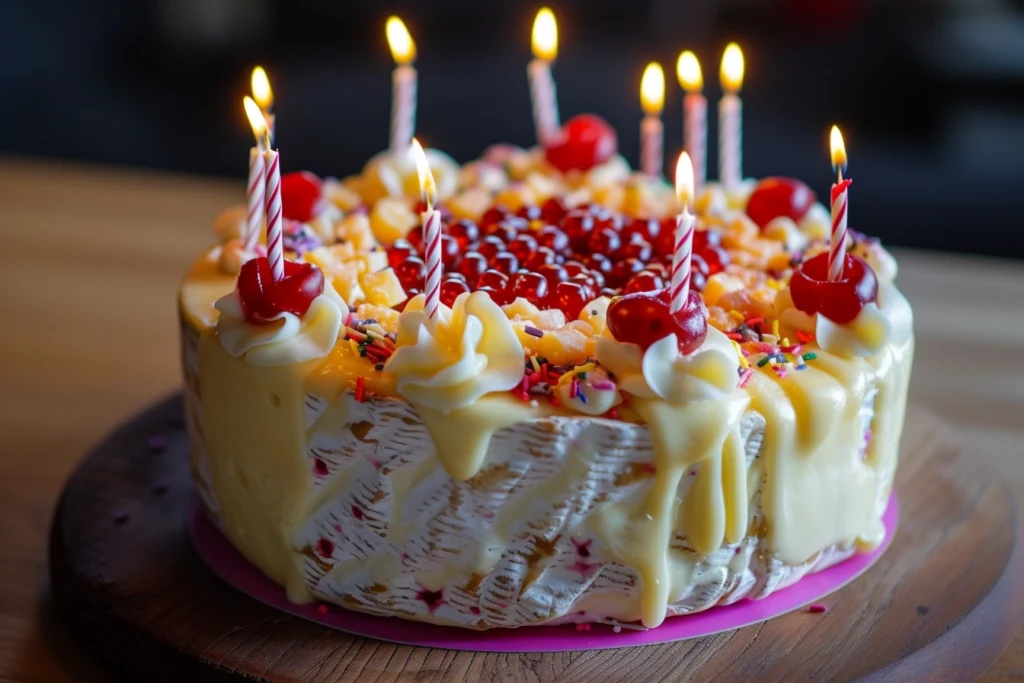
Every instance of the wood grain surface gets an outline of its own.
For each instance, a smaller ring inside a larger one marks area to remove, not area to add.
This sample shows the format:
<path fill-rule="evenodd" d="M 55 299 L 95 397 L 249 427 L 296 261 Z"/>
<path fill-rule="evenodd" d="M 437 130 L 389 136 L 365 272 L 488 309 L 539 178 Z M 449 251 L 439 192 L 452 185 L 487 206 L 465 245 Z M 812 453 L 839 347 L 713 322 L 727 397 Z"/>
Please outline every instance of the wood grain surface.
<path fill-rule="evenodd" d="M 227 203 L 244 201 L 243 182 L 183 177 L 142 171 L 66 165 L 22 159 L 0 159 L 0 400 L 0 634 L 0 681 L 54 683 L 113 680 L 78 644 L 55 614 L 47 577 L 46 536 L 60 489 L 85 452 L 120 422 L 180 386 L 175 295 L 184 268 L 211 239 L 209 222 Z M 955 429 L 976 469 L 989 468 L 1024 499 L 1024 359 L 1024 268 L 1020 263 L 917 252 L 897 252 L 901 268 L 900 285 L 915 307 L 918 349 L 911 391 L 913 403 L 927 407 Z M 1024 680 L 1024 633 L 1020 635 L 981 679 L 987 683 Z"/>
<path fill-rule="evenodd" d="M 756 625 L 690 641 L 599 651 L 554 653 L 469 653 L 396 645 L 344 634 L 277 611 L 225 586 L 189 549 L 185 527 L 191 489 L 180 400 L 172 399 L 127 424 L 90 455 L 73 475 L 56 511 L 51 541 L 51 586 L 62 614 L 84 642 L 108 662 L 135 680 L 216 682 L 329 683 L 366 680 L 513 681 L 563 682 L 604 681 L 870 681 L 881 683 L 972 680 L 986 670 L 1013 636 L 1009 626 L 1024 617 L 1024 525 L 1019 524 L 1010 492 L 994 474 L 979 472 L 950 429 L 917 408 L 908 414 L 897 484 L 901 505 L 900 527 L 890 548 L 864 575 L 826 599 L 828 614 L 794 612 Z M 168 440 L 167 449 L 146 446 L 153 435 Z"/>

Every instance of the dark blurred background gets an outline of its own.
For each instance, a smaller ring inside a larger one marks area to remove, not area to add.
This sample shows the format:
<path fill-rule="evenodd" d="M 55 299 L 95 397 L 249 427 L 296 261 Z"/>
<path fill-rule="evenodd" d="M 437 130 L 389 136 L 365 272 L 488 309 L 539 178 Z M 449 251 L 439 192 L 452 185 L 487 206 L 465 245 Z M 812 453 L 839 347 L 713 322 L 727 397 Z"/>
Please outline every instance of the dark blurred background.
<path fill-rule="evenodd" d="M 776 174 L 803 177 L 823 197 L 831 180 L 827 146 L 828 126 L 839 123 L 846 137 L 852 178 L 851 226 L 897 244 L 1024 257 L 1024 0 L 567 0 L 551 3 L 559 20 L 560 52 L 555 68 L 563 119 L 585 110 L 602 114 L 619 130 L 621 150 L 637 164 L 639 118 L 638 83 L 646 61 L 661 60 L 668 76 L 666 147 L 671 158 L 681 146 L 681 92 L 673 74 L 680 49 L 692 48 L 701 60 L 713 117 L 720 54 L 728 40 L 738 40 L 745 51 L 745 173 L 754 176 Z M 349 175 L 387 144 L 391 61 L 383 33 L 387 14 L 402 15 L 418 44 L 420 84 L 418 135 L 464 162 L 499 140 L 529 145 L 533 135 L 526 75 L 530 28 L 538 3 L 451 0 L 368 2 L 332 0 L 6 0 L 0 9 L 0 152 L 244 177 L 251 138 L 240 105 L 254 63 L 267 67 L 276 94 L 277 134 L 286 168 L 308 168 L 324 175 Z"/>

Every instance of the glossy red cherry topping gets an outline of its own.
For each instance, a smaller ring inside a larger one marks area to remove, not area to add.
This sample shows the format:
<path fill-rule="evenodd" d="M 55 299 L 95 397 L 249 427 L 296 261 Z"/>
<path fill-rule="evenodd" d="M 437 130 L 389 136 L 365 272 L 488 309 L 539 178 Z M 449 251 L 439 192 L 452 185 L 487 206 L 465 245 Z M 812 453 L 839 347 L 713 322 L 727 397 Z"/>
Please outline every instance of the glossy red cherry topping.
<path fill-rule="evenodd" d="M 854 320 L 867 303 L 877 302 L 878 285 L 876 276 L 871 267 L 862 258 L 846 253 L 842 279 L 834 282 L 828 281 L 828 253 L 822 253 L 807 261 L 793 272 L 790 287 L 793 303 L 797 309 L 810 315 L 818 313 L 837 324 L 846 324 Z"/>
<path fill-rule="evenodd" d="M 804 183 L 795 179 L 780 177 L 769 177 L 760 181 L 748 201 L 746 213 L 762 229 L 776 217 L 785 216 L 798 223 L 815 203 L 815 193 Z"/>
<path fill-rule="evenodd" d="M 285 260 L 284 277 L 279 281 L 274 281 L 267 257 L 257 257 L 243 264 L 238 277 L 238 294 L 243 313 L 247 321 L 253 324 L 267 324 L 280 314 L 286 312 L 301 316 L 308 310 L 313 300 L 324 292 L 324 277 L 320 269 L 312 264 Z"/>
<path fill-rule="evenodd" d="M 667 289 L 632 293 L 614 299 L 607 310 L 607 323 L 612 334 L 618 341 L 636 344 L 645 350 L 668 334 L 675 334 L 680 353 L 686 355 L 698 349 L 707 335 L 707 314 L 700 294 L 691 288 L 683 308 L 674 315 L 669 312 L 669 295 Z"/>
<path fill-rule="evenodd" d="M 614 129 L 600 117 L 592 114 L 583 114 L 572 118 L 564 124 L 558 136 L 547 147 L 545 151 L 548 162 L 560 171 L 580 170 L 585 171 L 609 160 L 617 151 L 617 138 Z"/>
<path fill-rule="evenodd" d="M 281 178 L 281 192 L 282 210 L 284 218 L 301 222 L 308 222 L 314 217 L 321 199 L 322 185 L 321 179 L 307 170 L 285 174 Z"/>

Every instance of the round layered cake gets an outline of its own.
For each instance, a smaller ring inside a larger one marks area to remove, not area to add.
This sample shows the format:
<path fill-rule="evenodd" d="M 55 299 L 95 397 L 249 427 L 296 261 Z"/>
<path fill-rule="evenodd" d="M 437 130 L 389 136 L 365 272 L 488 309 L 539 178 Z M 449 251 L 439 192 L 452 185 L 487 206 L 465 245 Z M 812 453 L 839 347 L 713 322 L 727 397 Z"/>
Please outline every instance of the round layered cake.
<path fill-rule="evenodd" d="M 728 190 L 710 183 L 697 196 L 690 290 L 682 309 L 674 312 L 668 291 L 679 203 L 667 182 L 635 173 L 613 154 L 568 166 L 540 151 L 502 146 L 461 167 L 439 151 L 427 151 L 442 214 L 440 305 L 432 316 L 424 295 L 427 267 L 416 166 L 411 156 L 381 155 L 354 177 L 334 181 L 299 172 L 283 176 L 285 276 L 273 279 L 261 245 L 246 249 L 244 207 L 226 210 L 213 225 L 220 243 L 199 257 L 185 277 L 180 296 L 186 395 L 193 475 L 208 515 L 237 549 L 298 602 L 323 601 L 359 611 L 477 629 L 572 622 L 657 626 L 668 618 L 771 593 L 882 542 L 884 512 L 894 477 L 913 353 L 912 310 L 895 285 L 896 263 L 876 240 L 852 232 L 841 279 L 827 277 L 830 215 L 805 184 L 784 177 L 745 181 Z"/>

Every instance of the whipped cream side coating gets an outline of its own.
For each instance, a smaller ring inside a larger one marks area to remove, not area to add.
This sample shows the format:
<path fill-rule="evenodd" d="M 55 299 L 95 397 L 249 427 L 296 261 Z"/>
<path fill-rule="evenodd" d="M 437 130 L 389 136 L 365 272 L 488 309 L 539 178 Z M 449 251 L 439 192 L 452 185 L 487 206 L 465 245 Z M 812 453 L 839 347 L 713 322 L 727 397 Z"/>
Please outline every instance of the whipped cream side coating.
<path fill-rule="evenodd" d="M 446 413 L 467 406 L 486 394 L 511 390 L 521 381 L 525 370 L 523 348 L 511 324 L 503 311 L 485 292 L 460 294 L 451 310 L 442 304 L 434 321 L 429 320 L 423 309 L 425 298 L 420 294 L 410 301 L 400 316 L 395 350 L 384 369 L 395 376 L 397 393 L 413 403 Z"/>
<path fill-rule="evenodd" d="M 321 295 L 314 299 L 303 317 L 282 311 L 273 322 L 265 325 L 254 325 L 246 320 L 236 290 L 218 299 L 213 306 L 221 313 L 217 325 L 217 335 L 222 348 L 233 358 L 243 357 L 251 364 L 265 366 L 281 366 L 304 362 L 326 356 L 334 347 L 349 311 L 348 306 L 329 283 Z"/>
<path fill-rule="evenodd" d="M 674 404 L 721 398 L 732 392 L 737 387 L 739 362 L 730 340 L 719 330 L 709 326 L 707 337 L 699 349 L 686 356 L 680 354 L 675 336 L 671 334 L 654 343 L 644 353 L 636 344 L 620 342 L 608 335 L 597 340 L 597 357 L 600 363 L 614 374 L 621 390 L 642 398 L 660 398 Z"/>

